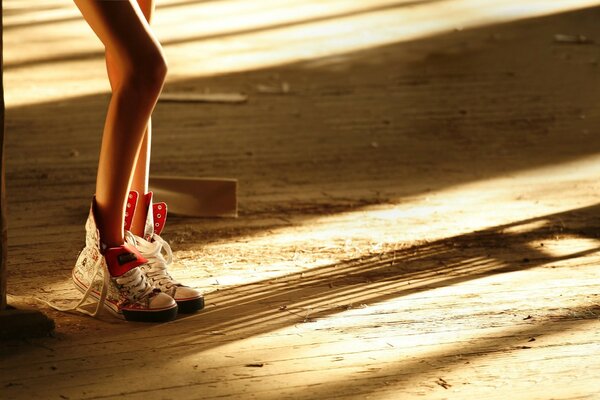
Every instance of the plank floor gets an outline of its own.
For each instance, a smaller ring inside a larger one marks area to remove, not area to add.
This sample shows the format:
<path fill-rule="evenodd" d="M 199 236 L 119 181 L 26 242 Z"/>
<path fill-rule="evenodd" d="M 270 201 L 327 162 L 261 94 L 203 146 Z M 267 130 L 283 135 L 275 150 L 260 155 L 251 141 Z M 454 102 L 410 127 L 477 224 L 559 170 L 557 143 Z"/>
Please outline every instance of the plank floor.
<path fill-rule="evenodd" d="M 36 299 L 68 304 L 80 296 L 69 280 L 70 270 L 84 242 L 83 227 L 93 190 L 103 116 L 109 99 L 100 45 L 69 0 L 22 1 L 4 0 L 7 109 L 7 186 L 9 201 L 9 303 L 43 310 L 58 325 L 52 337 L 0 343 L 0 399 L 600 399 L 600 51 L 600 1 L 531 1 L 531 10 L 514 0 L 487 2 L 471 14 L 460 8 L 462 1 L 399 2 L 374 0 L 368 9 L 350 0 L 277 2 L 164 0 L 157 9 L 156 28 L 171 64 L 165 93 L 244 93 L 250 99 L 245 104 L 159 103 L 154 114 L 152 174 L 238 178 L 240 215 L 238 219 L 204 219 L 169 216 L 165 234 L 178 261 L 171 271 L 179 280 L 206 292 L 206 310 L 165 324 L 124 323 L 105 314 L 96 319 L 54 311 Z M 436 11 L 451 3 L 459 11 L 442 16 Z"/>

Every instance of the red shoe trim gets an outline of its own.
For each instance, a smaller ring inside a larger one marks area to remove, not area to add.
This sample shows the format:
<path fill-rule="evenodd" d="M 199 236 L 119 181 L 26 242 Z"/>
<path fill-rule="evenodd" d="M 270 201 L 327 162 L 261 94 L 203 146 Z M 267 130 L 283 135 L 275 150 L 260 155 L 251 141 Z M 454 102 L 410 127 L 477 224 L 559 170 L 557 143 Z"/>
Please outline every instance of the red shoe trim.
<path fill-rule="evenodd" d="M 160 235 L 164 227 L 166 222 L 167 212 L 167 204 L 163 202 L 153 204 L 154 228 L 154 234 Z"/>
<path fill-rule="evenodd" d="M 139 266 L 148 262 L 135 247 L 127 243 L 124 244 L 124 245 L 117 247 L 107 249 L 104 254 L 108 269 L 112 277 L 117 277 L 122 275 L 134 268 Z"/>
<path fill-rule="evenodd" d="M 124 230 L 130 231 L 133 219 L 136 208 L 139 195 L 138 192 L 132 190 L 128 194 L 125 212 L 124 225 Z"/>

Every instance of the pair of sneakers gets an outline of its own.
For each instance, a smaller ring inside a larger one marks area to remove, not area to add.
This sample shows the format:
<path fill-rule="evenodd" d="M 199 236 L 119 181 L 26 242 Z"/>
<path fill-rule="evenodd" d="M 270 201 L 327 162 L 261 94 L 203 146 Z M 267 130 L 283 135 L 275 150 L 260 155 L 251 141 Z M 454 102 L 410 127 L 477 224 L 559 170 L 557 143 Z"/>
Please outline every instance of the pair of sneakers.
<path fill-rule="evenodd" d="M 130 232 L 131 223 L 138 203 L 138 192 L 132 191 L 128 195 L 125 223 L 126 242 L 122 246 L 107 248 L 101 242 L 95 218 L 93 202 L 86 223 L 86 245 L 79 255 L 72 273 L 73 283 L 83 294 L 83 298 L 72 308 L 95 317 L 103 307 L 116 316 L 130 321 L 161 322 L 174 319 L 178 313 L 191 313 L 204 308 L 204 300 L 201 293 L 178 282 L 170 275 L 167 269 L 172 262 L 172 252 L 167 242 L 160 237 L 166 218 L 167 207 L 165 203 L 152 204 L 152 192 L 143 196 L 142 204 L 146 213 L 146 222 L 143 238 Z M 96 308 L 92 312 L 83 307 L 90 299 L 96 302 Z"/>

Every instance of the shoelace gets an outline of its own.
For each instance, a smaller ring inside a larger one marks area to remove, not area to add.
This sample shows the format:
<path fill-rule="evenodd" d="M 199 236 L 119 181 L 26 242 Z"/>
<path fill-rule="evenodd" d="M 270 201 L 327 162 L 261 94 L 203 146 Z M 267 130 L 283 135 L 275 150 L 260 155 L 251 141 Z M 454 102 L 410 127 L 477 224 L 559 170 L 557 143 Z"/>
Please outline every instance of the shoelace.
<path fill-rule="evenodd" d="M 101 256 L 95 262 L 93 268 L 94 271 L 92 275 L 92 279 L 90 280 L 90 284 L 77 304 L 73 306 L 68 306 L 66 307 L 58 305 L 46 300 L 38 298 L 38 300 L 59 311 L 64 312 L 77 311 L 90 316 L 95 317 L 98 315 L 105 301 L 107 294 L 109 283 L 110 275 L 105 264 L 102 272 L 103 276 L 101 289 L 100 292 L 100 297 L 97 303 L 95 310 L 91 312 L 81 307 L 86 303 L 86 301 L 92 292 L 93 286 L 92 284 L 100 271 L 103 265 Z"/>
<path fill-rule="evenodd" d="M 162 286 L 164 286 L 169 289 L 178 284 L 167 271 L 167 267 L 173 262 L 173 256 L 172 251 L 168 243 L 158 235 L 154 234 L 151 239 L 153 241 L 148 241 L 126 230 L 126 238 L 131 244 L 135 245 L 142 254 L 149 262 L 141 267 L 145 271 L 148 278 Z M 163 253 L 163 249 L 166 255 L 166 259 Z"/>
<path fill-rule="evenodd" d="M 76 311 L 94 317 L 98 315 L 103 306 L 107 296 L 108 288 L 110 284 L 110 274 L 105 264 L 102 263 L 102 259 L 100 256 L 93 266 L 94 271 L 91 278 L 89 286 L 81 298 L 76 305 L 64 307 L 42 299 L 38 299 L 49 306 L 59 311 L 64 312 Z M 139 268 L 134 268 L 121 276 L 114 279 L 122 290 L 126 292 L 130 300 L 136 301 L 140 298 L 152 292 L 153 288 L 144 277 Z M 102 284 L 100 292 L 100 297 L 97 302 L 95 310 L 91 312 L 82 307 L 86 302 L 93 290 L 93 283 L 96 277 L 101 270 L 103 275 Z M 99 268 L 104 265 L 103 269 Z"/>
<path fill-rule="evenodd" d="M 124 289 L 127 294 L 129 299 L 135 301 L 142 297 L 150 294 L 153 290 L 153 288 L 145 278 L 140 269 L 144 265 L 132 269 L 120 277 L 114 279 L 121 288 L 119 289 Z"/>

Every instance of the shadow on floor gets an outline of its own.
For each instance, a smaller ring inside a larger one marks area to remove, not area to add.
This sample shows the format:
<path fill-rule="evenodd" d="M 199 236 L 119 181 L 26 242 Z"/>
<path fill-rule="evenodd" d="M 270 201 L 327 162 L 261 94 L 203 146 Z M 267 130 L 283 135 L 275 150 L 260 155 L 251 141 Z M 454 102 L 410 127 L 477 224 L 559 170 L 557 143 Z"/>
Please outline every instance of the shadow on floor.
<path fill-rule="evenodd" d="M 2 354 L 7 357 L 25 354 L 52 354 L 51 360 L 39 356 L 40 364 L 60 362 L 61 357 L 82 357 L 82 362 L 94 364 L 96 357 L 106 363 L 108 353 L 118 350 L 118 359 L 136 360 L 126 355 L 154 351 L 168 351 L 170 361 L 298 324 L 307 324 L 353 308 L 369 306 L 411 294 L 459 284 L 484 277 L 542 267 L 549 268 L 564 260 L 572 260 L 600 252 L 600 204 L 593 206 L 516 222 L 450 238 L 425 243 L 343 262 L 275 279 L 234 287 L 210 294 L 207 300 L 210 308 L 195 315 L 180 318 L 175 322 L 161 325 L 129 324 L 110 334 L 90 337 L 47 339 L 29 342 L 34 346 L 15 343 L 3 345 Z M 342 382 L 324 380 L 323 384 L 297 387 L 299 397 L 323 398 L 342 392 L 364 392 L 385 386 L 384 382 L 403 384 L 431 372 L 432 366 L 438 369 L 454 368 L 472 360 L 499 352 L 528 350 L 526 339 L 542 334 L 547 338 L 598 320 L 600 305 L 589 304 L 553 314 L 522 318 L 513 325 L 506 327 L 506 335 L 498 334 L 474 338 L 466 348 L 444 348 L 419 360 L 400 358 L 383 364 L 372 385 L 364 385 L 364 377 Z M 560 256 L 552 256 L 543 251 L 543 242 L 564 237 L 597 240 L 598 246 Z M 193 389 L 195 384 L 188 382 L 180 387 L 175 383 L 168 390 Z M 126 341 L 128 347 L 112 349 L 111 343 Z M 107 354 L 86 350 L 88 346 L 107 349 Z M 135 369 L 123 367 L 122 378 Z M 80 374 L 94 373 L 85 369 Z M 293 385 L 286 390 L 296 390 Z M 86 356 L 77 355 L 81 350 Z"/>
<path fill-rule="evenodd" d="M 186 333 L 177 344 L 194 342 L 194 332 L 218 331 L 227 333 L 229 341 L 237 336 L 248 337 L 296 323 L 304 323 L 352 308 L 382 302 L 418 292 L 426 291 L 488 276 L 530 269 L 594 254 L 600 251 L 600 204 L 594 206 L 512 223 L 458 236 L 403 248 L 393 251 L 355 259 L 263 282 L 239 286 L 213 293 L 206 302 L 216 305 L 196 315 L 182 318 L 180 322 L 185 328 Z M 597 239 L 599 246 L 561 256 L 552 256 L 543 250 L 543 241 L 566 237 Z M 265 321 L 257 325 L 256 320 Z"/>
<path fill-rule="evenodd" d="M 595 102 L 599 83 L 577 72 L 589 69 L 588 58 L 597 48 L 553 45 L 550 39 L 558 27 L 576 27 L 600 15 L 600 7 L 582 11 L 466 31 L 372 49 L 343 56 L 230 75 L 188 80 L 169 85 L 169 91 L 235 90 L 249 92 L 251 101 L 244 106 L 159 104 L 156 113 L 153 169 L 157 174 L 234 176 L 240 179 L 242 216 L 281 217 L 292 214 L 310 218 L 404 199 L 459 184 L 579 159 L 600 152 L 599 138 L 588 131 L 600 118 Z M 29 291 L 38 287 L 37 278 L 49 285 L 66 277 L 83 242 L 83 224 L 93 186 L 99 141 L 107 95 L 94 96 L 8 110 L 8 177 L 11 223 L 11 278 L 17 290 Z M 256 329 L 252 321 L 258 313 L 276 326 L 300 321 L 293 307 L 258 310 L 262 303 L 285 305 L 301 297 L 308 306 L 340 304 L 311 314 L 312 318 L 332 313 L 361 302 L 370 303 L 492 274 L 530 268 L 553 261 L 543 253 L 526 245 L 524 241 L 552 231 L 549 227 L 515 237 L 503 234 L 500 227 L 343 263 L 267 284 L 235 288 L 216 295 L 217 308 L 179 322 L 198 329 L 242 331 Z M 269 222 L 254 230 L 245 226 L 241 217 L 238 228 L 220 231 L 205 220 L 175 220 L 175 226 L 190 225 L 199 232 L 209 231 L 197 241 L 207 243 L 222 237 L 269 229 Z M 489 240 L 497 244 L 515 240 L 517 258 L 528 262 L 489 258 L 481 248 Z M 291 95 L 267 95 L 256 91 L 257 83 L 290 81 Z M 572 218 L 585 211 L 589 221 L 596 221 L 592 208 L 564 215 Z M 478 250 L 471 254 L 466 244 L 475 242 Z M 61 226 L 61 236 L 47 227 Z M 573 72 L 565 75 L 565 62 Z M 222 310 L 232 317 L 223 321 Z M 196 328 L 196 318 L 206 325 Z"/>

